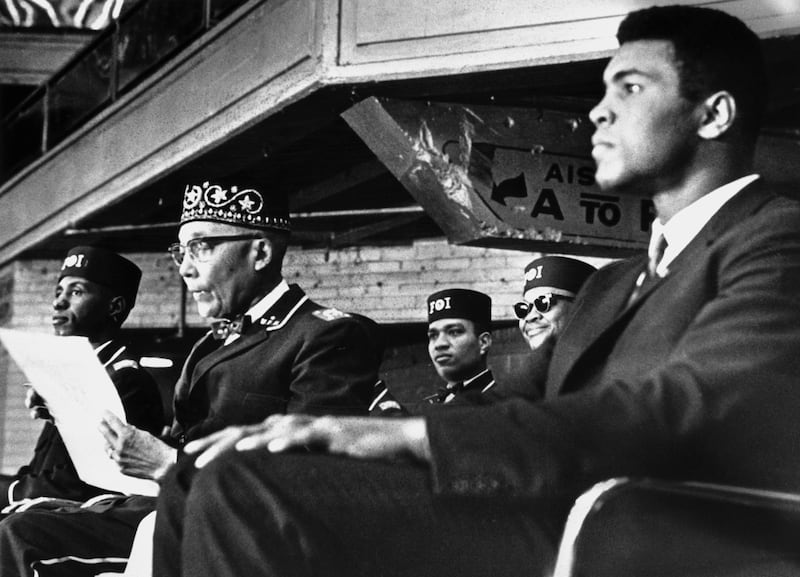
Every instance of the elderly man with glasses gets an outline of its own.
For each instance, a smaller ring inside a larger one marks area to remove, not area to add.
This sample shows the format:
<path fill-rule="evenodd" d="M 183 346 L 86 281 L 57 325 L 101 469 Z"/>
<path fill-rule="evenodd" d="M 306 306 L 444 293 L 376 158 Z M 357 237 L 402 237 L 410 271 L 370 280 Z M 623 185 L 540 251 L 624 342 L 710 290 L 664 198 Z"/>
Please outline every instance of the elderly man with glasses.
<path fill-rule="evenodd" d="M 281 273 L 289 237 L 289 223 L 285 200 L 268 196 L 258 189 L 240 182 L 216 180 L 186 186 L 178 242 L 169 249 L 200 315 L 210 321 L 212 329 L 192 348 L 175 388 L 173 425 L 163 439 L 109 416 L 101 426 L 110 453 L 124 474 L 160 481 L 171 465 L 182 459 L 183 445 L 231 425 L 254 425 L 271 415 L 284 413 L 366 415 L 382 354 L 376 324 L 366 318 L 316 304 L 296 285 L 287 284 Z M 127 560 L 138 522 L 156 507 L 154 497 L 118 496 L 97 504 L 54 511 L 20 513 L 6 520 L 0 530 L 0 573 L 12 575 L 93 575 L 102 570 L 119 569 Z"/>

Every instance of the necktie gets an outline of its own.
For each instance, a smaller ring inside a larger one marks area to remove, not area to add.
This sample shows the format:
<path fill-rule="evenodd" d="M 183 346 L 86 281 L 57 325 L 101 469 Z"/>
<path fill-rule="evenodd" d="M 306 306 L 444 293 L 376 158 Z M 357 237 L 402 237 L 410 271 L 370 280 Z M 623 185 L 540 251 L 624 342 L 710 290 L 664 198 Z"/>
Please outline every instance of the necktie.
<path fill-rule="evenodd" d="M 648 276 L 652 278 L 656 275 L 656 270 L 663 256 L 667 246 L 667 241 L 663 234 L 660 234 L 657 240 L 648 247 Z"/>
<path fill-rule="evenodd" d="M 648 261 L 646 269 L 638 276 L 634 289 L 629 299 L 628 304 L 634 302 L 642 292 L 642 288 L 646 282 L 657 277 L 656 271 L 667 247 L 667 242 L 663 234 L 659 234 L 657 239 L 648 246 Z"/>
<path fill-rule="evenodd" d="M 249 328 L 251 321 L 250 317 L 246 315 L 241 315 L 232 320 L 222 318 L 214 320 L 210 324 L 212 335 L 215 340 L 226 340 L 231 334 L 241 334 Z"/>

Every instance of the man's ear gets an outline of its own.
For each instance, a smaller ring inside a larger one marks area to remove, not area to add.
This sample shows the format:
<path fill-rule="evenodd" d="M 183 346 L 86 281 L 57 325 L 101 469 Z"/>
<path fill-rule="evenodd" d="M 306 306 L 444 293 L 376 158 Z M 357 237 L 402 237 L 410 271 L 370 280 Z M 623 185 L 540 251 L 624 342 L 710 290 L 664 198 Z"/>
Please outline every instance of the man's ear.
<path fill-rule="evenodd" d="M 260 271 L 264 269 L 272 262 L 273 252 L 273 248 L 271 242 L 266 238 L 259 238 L 253 241 L 253 245 L 256 252 L 254 264 L 255 271 Z"/>
<path fill-rule="evenodd" d="M 117 324 L 121 324 L 121 321 L 125 318 L 125 314 L 127 310 L 127 302 L 124 296 L 119 295 L 111 298 L 108 303 L 109 315 Z"/>
<path fill-rule="evenodd" d="M 483 332 L 478 335 L 479 346 L 480 348 L 480 353 L 483 355 L 487 354 L 492 344 L 492 337 L 491 333 L 487 332 Z"/>
<path fill-rule="evenodd" d="M 719 91 L 709 96 L 701 105 L 702 117 L 701 125 L 698 130 L 698 135 L 702 138 L 709 140 L 718 138 L 730 129 L 736 118 L 737 111 L 735 99 L 728 91 Z"/>

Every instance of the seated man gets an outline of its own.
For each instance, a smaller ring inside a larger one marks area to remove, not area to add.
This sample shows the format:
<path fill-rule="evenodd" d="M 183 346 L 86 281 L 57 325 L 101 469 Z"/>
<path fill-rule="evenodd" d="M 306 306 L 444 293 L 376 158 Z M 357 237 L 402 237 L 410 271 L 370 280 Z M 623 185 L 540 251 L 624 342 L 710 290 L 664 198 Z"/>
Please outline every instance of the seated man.
<path fill-rule="evenodd" d="M 532 353 L 525 359 L 524 370 L 526 377 L 523 384 L 515 386 L 511 381 L 497 391 L 505 397 L 522 396 L 537 400 L 544 396 L 544 384 L 554 345 L 569 319 L 573 301 L 580 288 L 589 276 L 598 269 L 583 261 L 563 256 L 546 256 L 532 260 L 525 268 L 524 277 L 523 300 L 514 305 L 514 311 L 519 321 L 519 328 Z"/>
<path fill-rule="evenodd" d="M 55 333 L 60 336 L 83 336 L 88 338 L 119 394 L 129 423 L 153 434 L 159 434 L 165 425 L 161 399 L 157 384 L 148 372 L 139 366 L 138 359 L 118 337 L 119 330 L 135 303 L 142 271 L 132 262 L 117 254 L 98 247 L 81 246 L 71 249 L 63 262 L 56 285 L 52 321 Z M 25 401 L 33 417 L 46 420 L 30 463 L 20 469 L 16 475 L 3 479 L 0 494 L 0 505 L 15 508 L 29 506 L 33 498 L 45 498 L 82 501 L 108 491 L 86 484 L 79 478 L 62 439 L 47 410 L 44 401 L 33 389 L 29 387 Z"/>
<path fill-rule="evenodd" d="M 273 416 L 257 426 L 229 429 L 186 446 L 186 453 L 200 455 L 177 466 L 162 485 L 155 530 L 154 573 L 160 577 L 309 576 L 471 577 L 549 574 L 568 508 L 582 491 L 608 477 L 657 476 L 800 492 L 800 461 L 796 458 L 800 408 L 800 204 L 782 196 L 753 174 L 754 151 L 764 105 L 765 70 L 758 37 L 741 21 L 721 11 L 697 6 L 659 6 L 631 13 L 618 29 L 620 47 L 604 71 L 605 95 L 591 111 L 596 180 L 603 191 L 646 191 L 653 199 L 656 215 L 648 254 L 616 262 L 594 273 L 577 296 L 571 318 L 552 352 L 545 401 L 512 399 L 484 407 L 462 407 L 401 419 L 290 415 Z"/>
<path fill-rule="evenodd" d="M 162 439 L 134 426 L 122 423 L 111 415 L 101 425 L 109 453 L 127 475 L 158 480 L 182 456 L 184 443 L 234 424 L 254 424 L 275 413 L 294 413 L 366 415 L 381 358 L 367 320 L 316 304 L 296 285 L 288 285 L 282 276 L 282 265 L 290 234 L 286 199 L 272 196 L 242 182 L 219 179 L 186 186 L 178 239 L 169 249 L 201 316 L 212 321 L 212 329 L 196 343 L 186 361 L 174 392 L 174 420 L 168 436 Z M 12 575 L 93 574 L 124 568 L 139 521 L 156 507 L 154 497 L 132 496 L 80 507 L 18 513 L 0 523 L 0 573 Z"/>
<path fill-rule="evenodd" d="M 428 328 L 428 353 L 438 375 L 445 381 L 445 385 L 435 394 L 422 400 L 432 404 L 480 404 L 487 402 L 484 394 L 494 387 L 495 381 L 487 365 L 487 355 L 492 343 L 491 330 L 491 298 L 483 293 L 466 289 L 447 289 L 431 294 L 427 300 Z M 402 406 L 391 394 L 382 380 L 376 384 L 376 394 L 370 406 L 370 415 L 385 416 L 408 413 L 408 409 Z"/>

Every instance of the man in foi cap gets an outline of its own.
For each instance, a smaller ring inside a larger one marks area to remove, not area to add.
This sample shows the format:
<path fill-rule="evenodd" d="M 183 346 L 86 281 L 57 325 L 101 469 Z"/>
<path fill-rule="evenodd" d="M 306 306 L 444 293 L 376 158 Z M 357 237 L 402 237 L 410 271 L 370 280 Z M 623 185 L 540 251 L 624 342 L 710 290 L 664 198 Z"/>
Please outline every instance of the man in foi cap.
<path fill-rule="evenodd" d="M 546 256 L 532 260 L 525 268 L 524 277 L 523 300 L 514 305 L 514 310 L 519 322 L 520 331 L 531 349 L 535 350 L 545 346 L 550 350 L 563 327 L 577 292 L 586 280 L 596 269 L 592 265 L 573 258 L 558 256 Z"/>
<path fill-rule="evenodd" d="M 435 394 L 424 399 L 433 404 L 482 404 L 488 398 L 483 394 L 494 388 L 496 382 L 487 366 L 487 355 L 492 343 L 491 330 L 491 299 L 488 295 L 472 290 L 455 288 L 439 291 L 430 295 L 427 300 L 428 330 L 428 352 L 437 374 L 445 381 L 445 385 Z M 392 395 L 382 380 L 376 386 L 376 394 L 370 406 L 370 414 L 384 416 L 408 413 Z"/>
<path fill-rule="evenodd" d="M 289 238 L 289 221 L 285 198 L 271 197 L 257 187 L 230 180 L 212 180 L 186 185 L 178 239 L 169 249 L 200 315 L 211 321 L 211 329 L 191 350 L 175 388 L 173 425 L 165 439 L 157 437 L 108 415 L 102 426 L 109 452 L 124 474 L 161 481 L 169 468 L 182 457 L 184 444 L 234 424 L 254 426 L 272 414 L 290 413 L 366 415 L 382 354 L 372 334 L 375 328 L 373 321 L 316 304 L 296 285 L 288 285 L 282 278 L 282 265 Z M 139 520 L 155 508 L 153 497 L 134 496 L 87 508 L 36 515 L 28 511 L 0 530 L 0 542 L 14 543 L 9 547 L 0 547 L 0 570 L 23 575 L 69 572 L 91 575 L 125 565 Z M 186 468 L 180 484 L 188 490 L 194 468 Z"/>
<path fill-rule="evenodd" d="M 138 359 L 118 337 L 119 330 L 134 305 L 142 272 L 133 262 L 113 252 L 98 247 L 80 246 L 70 250 L 64 260 L 57 281 L 53 303 L 52 325 L 57 335 L 87 337 L 119 393 L 129 424 L 158 435 L 165 424 L 160 394 L 156 382 L 138 363 Z M 38 499 L 38 506 L 55 506 L 58 500 L 81 501 L 108 491 L 84 483 L 79 477 L 62 439 L 47 410 L 45 401 L 30 387 L 25 402 L 33 417 L 46 420 L 36 445 L 32 460 L 15 475 L 2 481 L 3 488 L 0 502 L 8 511 L 22 509 L 32 505 L 32 499 Z"/>

